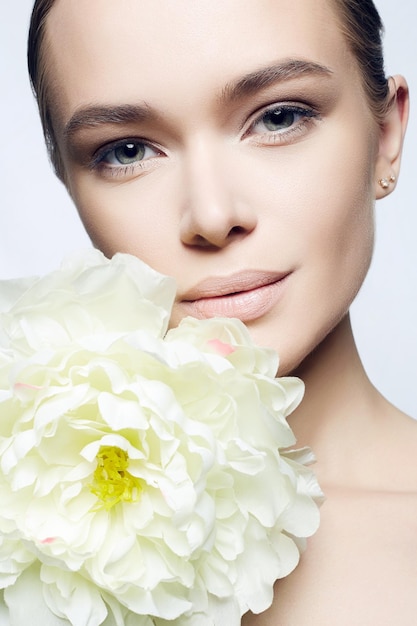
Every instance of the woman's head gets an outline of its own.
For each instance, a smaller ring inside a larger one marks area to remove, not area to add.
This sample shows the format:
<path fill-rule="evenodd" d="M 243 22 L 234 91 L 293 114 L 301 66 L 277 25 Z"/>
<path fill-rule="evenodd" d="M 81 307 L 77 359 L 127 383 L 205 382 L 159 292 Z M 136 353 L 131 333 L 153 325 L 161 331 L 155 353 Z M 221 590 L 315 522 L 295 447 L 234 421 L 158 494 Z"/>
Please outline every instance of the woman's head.
<path fill-rule="evenodd" d="M 388 81 L 385 75 L 383 53 L 382 38 L 383 26 L 377 10 L 372 0 L 332 0 L 340 18 L 340 25 L 357 62 L 362 78 L 362 83 L 368 98 L 369 105 L 376 119 L 379 123 L 383 118 L 389 105 L 389 94 Z M 45 30 L 48 14 L 58 0 L 36 0 L 33 8 L 28 41 L 28 64 L 31 83 L 38 102 L 42 124 L 50 157 L 56 172 L 61 179 L 65 178 L 63 165 L 57 148 L 53 124 L 53 109 L 54 105 L 52 95 L 48 87 L 47 68 L 48 60 Z"/>
<path fill-rule="evenodd" d="M 282 0 L 158 0 L 89 0 L 80 12 L 78 0 L 56 0 L 42 18 L 47 17 L 38 70 L 31 68 L 34 82 L 40 85 L 58 166 L 94 244 L 110 257 L 119 250 L 137 255 L 159 271 L 176 277 L 179 292 L 173 313 L 174 325 L 186 314 L 205 317 L 216 315 L 240 317 L 248 326 L 257 342 L 279 348 L 284 372 L 292 371 L 331 331 L 345 315 L 369 267 L 373 245 L 373 210 L 375 197 L 385 194 L 377 179 L 397 174 L 405 115 L 397 102 L 388 110 L 389 88 L 383 76 L 382 59 L 374 63 L 372 91 L 365 88 L 367 65 L 344 32 L 353 28 L 341 20 L 342 12 L 335 0 Z M 362 1 L 354 6 L 362 11 L 367 5 L 375 39 L 379 41 L 380 22 L 372 6 Z M 397 83 L 405 95 L 404 82 Z"/>

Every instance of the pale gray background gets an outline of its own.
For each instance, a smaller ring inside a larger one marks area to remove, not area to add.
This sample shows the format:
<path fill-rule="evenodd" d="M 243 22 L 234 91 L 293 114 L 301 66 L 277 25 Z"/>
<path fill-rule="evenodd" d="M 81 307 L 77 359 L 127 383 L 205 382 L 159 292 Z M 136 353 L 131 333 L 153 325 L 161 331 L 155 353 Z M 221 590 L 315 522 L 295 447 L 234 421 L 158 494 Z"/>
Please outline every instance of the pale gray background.
<path fill-rule="evenodd" d="M 45 151 L 36 109 L 30 90 L 26 73 L 26 34 L 32 0 L 0 0 L 0 96 L 1 134 L 0 165 L 2 191 L 0 218 L 0 279 L 46 272 L 57 267 L 65 253 L 90 244 L 63 187 L 52 175 Z M 416 286 L 417 255 L 416 172 L 417 146 L 415 141 L 417 124 L 417 108 L 413 97 L 411 119 L 405 151 L 402 173 L 396 193 L 377 204 L 377 243 L 373 265 L 365 284 L 353 307 L 354 328 L 362 357 L 372 380 L 390 400 L 417 418 L 417 368 L 415 358 L 417 350 L 417 309 Z M 417 3 L 413 0 L 378 0 L 377 4 L 386 26 L 386 56 L 388 73 L 404 73 L 408 78 L 412 94 L 417 93 L 417 45 L 415 31 L 417 20 Z"/>

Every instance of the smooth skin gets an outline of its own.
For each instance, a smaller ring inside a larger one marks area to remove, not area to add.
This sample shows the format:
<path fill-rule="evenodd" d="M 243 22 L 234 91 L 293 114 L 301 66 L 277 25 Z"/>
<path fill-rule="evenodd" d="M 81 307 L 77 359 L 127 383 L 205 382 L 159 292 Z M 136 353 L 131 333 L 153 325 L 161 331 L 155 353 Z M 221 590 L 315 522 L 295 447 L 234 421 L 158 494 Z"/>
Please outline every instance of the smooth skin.
<path fill-rule="evenodd" d="M 368 380 L 357 353 L 347 312 L 366 274 L 372 256 L 374 229 L 374 201 L 394 189 L 383 190 L 377 180 L 398 174 L 408 110 L 407 85 L 401 76 L 390 81 L 393 104 L 382 126 L 377 125 L 364 94 L 357 64 L 346 44 L 331 0 L 142 0 L 88 0 L 79 11 L 79 0 L 57 0 L 48 19 L 48 80 L 54 99 L 55 128 L 65 168 L 65 181 L 93 243 L 110 257 L 119 250 L 137 255 L 158 270 L 175 277 L 179 287 L 171 324 L 190 314 L 198 316 L 227 315 L 243 318 L 257 343 L 277 348 L 281 359 L 280 374 L 296 373 L 306 382 L 305 400 L 290 420 L 300 445 L 311 445 L 317 457 L 316 471 L 327 499 L 322 508 L 322 524 L 293 575 L 277 583 L 274 605 L 263 616 L 246 615 L 243 626 L 415 626 L 417 611 L 417 474 L 414 461 L 417 445 L 417 425 L 385 401 Z"/>

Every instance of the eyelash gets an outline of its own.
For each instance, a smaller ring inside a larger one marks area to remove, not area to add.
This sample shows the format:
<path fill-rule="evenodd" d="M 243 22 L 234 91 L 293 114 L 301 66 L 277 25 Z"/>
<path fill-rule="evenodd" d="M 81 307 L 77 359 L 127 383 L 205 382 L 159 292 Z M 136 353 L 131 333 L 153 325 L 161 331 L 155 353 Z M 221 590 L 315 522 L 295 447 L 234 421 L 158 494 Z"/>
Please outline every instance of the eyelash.
<path fill-rule="evenodd" d="M 243 134 L 242 139 L 248 139 L 259 145 L 268 145 L 289 144 L 307 131 L 309 125 L 320 119 L 319 113 L 310 107 L 291 103 L 283 104 L 274 103 L 261 111 L 249 125 L 247 129 Z M 140 171 L 144 171 L 155 166 L 156 159 L 166 156 L 164 152 L 152 144 L 140 139 L 126 138 L 106 145 L 96 152 L 90 165 L 90 169 L 112 177 L 132 177 Z M 126 164 L 117 164 L 106 162 L 112 155 L 115 160 L 117 149 L 129 149 L 129 147 L 137 150 L 142 146 L 144 154 L 142 159 Z M 266 118 L 275 113 L 285 117 L 290 116 L 291 123 L 287 129 L 274 130 L 268 129 L 263 132 L 255 132 L 256 126 L 265 122 Z M 145 157 L 148 150 L 154 152 L 152 156 Z M 297 122 L 291 120 L 291 116 L 299 118 Z"/>
<path fill-rule="evenodd" d="M 311 107 L 288 103 L 289 104 L 279 104 L 275 103 L 265 109 L 250 123 L 249 128 L 244 132 L 243 139 L 250 138 L 258 144 L 270 145 L 285 144 L 290 143 L 305 132 L 311 124 L 321 119 L 319 113 Z M 267 116 L 279 111 L 282 116 L 299 116 L 298 122 L 293 121 L 288 129 L 280 130 L 267 130 L 263 132 L 255 132 L 255 127 L 266 120 Z"/>
<path fill-rule="evenodd" d="M 135 138 L 129 138 L 107 144 L 96 152 L 89 166 L 91 170 L 98 170 L 107 175 L 121 177 L 133 176 L 139 170 L 143 171 L 155 164 L 155 159 L 165 155 L 162 151 L 155 146 L 143 140 Z M 130 145 L 137 150 L 142 146 L 144 153 L 144 157 L 140 160 L 125 164 L 121 163 L 117 164 L 106 162 L 106 160 L 112 156 L 116 159 L 116 153 L 118 149 L 128 149 Z M 151 156 L 145 157 L 147 149 L 155 153 Z"/>

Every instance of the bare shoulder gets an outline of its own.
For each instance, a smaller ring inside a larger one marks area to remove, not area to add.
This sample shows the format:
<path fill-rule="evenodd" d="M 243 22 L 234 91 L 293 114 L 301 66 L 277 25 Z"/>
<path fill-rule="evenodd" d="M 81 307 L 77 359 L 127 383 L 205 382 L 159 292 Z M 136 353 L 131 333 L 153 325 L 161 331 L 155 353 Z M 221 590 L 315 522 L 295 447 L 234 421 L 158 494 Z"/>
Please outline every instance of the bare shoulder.
<path fill-rule="evenodd" d="M 321 526 L 317 534 L 311 539 L 298 567 L 291 575 L 276 584 L 274 603 L 270 610 L 259 616 L 247 615 L 242 622 L 243 626 L 366 626 L 377 624 L 381 626 L 392 626 L 397 623 L 403 626 L 415 626 L 417 611 L 417 493 L 403 492 L 376 492 L 329 489 L 326 494 L 327 498 L 323 505 Z"/>
<path fill-rule="evenodd" d="M 265 614 L 256 626 L 323 626 L 333 624 L 340 626 L 368 626 L 373 623 L 382 626 L 391 626 L 399 623 L 403 626 L 414 626 L 417 612 L 417 496 L 413 494 L 346 494 L 328 493 L 328 499 L 323 508 L 322 529 L 312 541 L 294 574 L 277 584 L 273 611 Z"/>
<path fill-rule="evenodd" d="M 382 626 L 415 626 L 417 611 L 417 422 L 386 403 L 381 403 L 377 429 L 373 429 L 373 436 L 367 438 L 365 446 L 358 431 L 357 449 L 351 451 L 353 461 L 350 465 L 342 457 L 343 471 L 337 474 L 347 479 L 342 481 L 326 483 L 324 471 L 321 482 L 326 498 L 322 506 L 320 529 L 311 540 L 296 570 L 287 578 L 277 582 L 274 603 L 270 610 L 259 616 L 247 615 L 242 622 L 243 626 L 368 626 L 375 624 Z"/>

